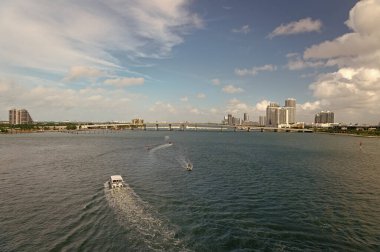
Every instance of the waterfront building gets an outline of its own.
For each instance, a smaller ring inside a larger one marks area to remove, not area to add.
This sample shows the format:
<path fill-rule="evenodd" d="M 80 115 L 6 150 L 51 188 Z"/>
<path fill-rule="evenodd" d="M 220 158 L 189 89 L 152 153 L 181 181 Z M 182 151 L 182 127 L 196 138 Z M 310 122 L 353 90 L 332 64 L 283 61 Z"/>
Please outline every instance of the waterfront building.
<path fill-rule="evenodd" d="M 229 115 L 225 116 L 222 122 L 222 124 L 233 126 L 234 125 L 241 125 L 241 119 L 236 117 L 232 116 L 232 114 L 227 114 Z"/>
<path fill-rule="evenodd" d="M 315 115 L 315 123 L 318 124 L 334 123 L 334 113 L 330 111 L 321 111 Z"/>
<path fill-rule="evenodd" d="M 265 126 L 266 124 L 266 116 L 259 116 L 259 126 Z"/>
<path fill-rule="evenodd" d="M 247 113 L 244 113 L 243 118 L 243 122 L 248 122 L 249 121 L 249 117 Z"/>
<path fill-rule="evenodd" d="M 266 114 L 266 121 L 265 125 L 269 127 L 291 127 L 291 125 L 296 123 L 296 100 L 293 98 L 289 98 L 285 100 L 285 105 L 284 107 L 280 107 L 278 103 L 269 103 L 271 104 L 267 107 Z"/>
<path fill-rule="evenodd" d="M 292 98 L 289 98 L 285 100 L 285 107 L 288 111 L 288 124 L 292 124 L 296 123 L 296 99 Z"/>
<path fill-rule="evenodd" d="M 232 125 L 241 125 L 241 119 L 240 118 L 232 117 Z"/>
<path fill-rule="evenodd" d="M 228 114 L 227 116 L 228 120 L 227 118 L 227 124 L 229 125 L 233 125 L 233 119 L 232 114 Z"/>
<path fill-rule="evenodd" d="M 278 121 L 280 125 L 283 125 L 288 126 L 289 124 L 289 108 L 287 107 L 283 107 L 279 108 L 279 121 Z"/>
<path fill-rule="evenodd" d="M 29 113 L 26 109 L 12 109 L 10 110 L 9 111 L 9 124 L 14 124 L 12 125 L 21 124 L 29 124 L 33 123 L 33 121 Z"/>
<path fill-rule="evenodd" d="M 267 108 L 266 111 L 266 126 L 271 127 L 277 127 L 279 123 L 279 112 L 280 106 L 276 103 L 270 103 Z"/>

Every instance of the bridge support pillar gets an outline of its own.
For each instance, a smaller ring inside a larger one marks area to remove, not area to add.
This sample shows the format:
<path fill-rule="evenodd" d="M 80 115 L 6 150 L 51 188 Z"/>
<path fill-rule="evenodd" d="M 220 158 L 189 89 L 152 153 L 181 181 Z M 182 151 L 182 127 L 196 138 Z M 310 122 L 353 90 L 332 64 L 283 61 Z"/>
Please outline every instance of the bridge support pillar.
<path fill-rule="evenodd" d="M 156 131 L 160 130 L 159 129 L 159 125 L 157 123 L 156 125 Z"/>
<path fill-rule="evenodd" d="M 169 124 L 169 131 L 172 131 L 172 124 Z"/>

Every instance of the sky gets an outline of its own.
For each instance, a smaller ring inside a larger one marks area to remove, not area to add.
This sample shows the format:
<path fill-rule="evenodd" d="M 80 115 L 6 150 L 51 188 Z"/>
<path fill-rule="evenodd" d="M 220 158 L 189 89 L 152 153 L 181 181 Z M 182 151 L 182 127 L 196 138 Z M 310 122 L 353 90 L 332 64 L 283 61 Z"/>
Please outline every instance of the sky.
<path fill-rule="evenodd" d="M 129 121 L 133 118 L 142 118 L 150 122 L 220 122 L 228 112 L 241 119 L 246 112 L 254 122 L 261 115 L 265 115 L 266 106 L 272 101 L 283 105 L 286 98 L 295 98 L 297 102 L 296 121 L 312 123 L 316 113 L 325 109 L 335 112 L 335 122 L 379 124 L 380 120 L 380 24 L 380 0 L 331 0 L 327 1 L 313 0 L 306 1 L 254 0 L 106 0 L 57 1 L 41 0 L 1 0 L 0 8 L 0 120 L 7 120 L 9 108 L 27 108 L 34 121 Z"/>

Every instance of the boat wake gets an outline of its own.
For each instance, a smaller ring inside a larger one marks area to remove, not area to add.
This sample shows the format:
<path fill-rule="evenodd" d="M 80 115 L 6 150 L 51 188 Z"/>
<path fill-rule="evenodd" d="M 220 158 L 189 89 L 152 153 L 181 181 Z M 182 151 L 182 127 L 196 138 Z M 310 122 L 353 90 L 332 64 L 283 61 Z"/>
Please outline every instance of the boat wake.
<path fill-rule="evenodd" d="M 120 224 L 135 235 L 128 235 L 136 237 L 130 241 L 136 243 L 142 239 L 144 244 L 150 249 L 163 251 L 174 250 L 185 250 L 182 246 L 180 240 L 175 237 L 176 233 L 167 223 L 159 218 L 157 213 L 152 210 L 149 205 L 140 198 L 126 182 L 125 187 L 111 190 L 108 187 L 107 181 L 104 186 L 105 195 L 109 205 L 114 211 Z"/>
<path fill-rule="evenodd" d="M 153 153 L 157 151 L 158 150 L 170 147 L 174 144 L 171 143 L 167 143 L 163 144 L 160 145 L 156 146 L 155 146 L 149 149 L 150 153 Z"/>
<path fill-rule="evenodd" d="M 193 165 L 189 158 L 188 158 L 182 153 L 180 153 L 176 158 L 177 162 L 179 163 L 181 167 L 187 170 L 191 170 L 193 169 Z M 190 165 L 191 169 L 189 169 L 189 167 Z"/>

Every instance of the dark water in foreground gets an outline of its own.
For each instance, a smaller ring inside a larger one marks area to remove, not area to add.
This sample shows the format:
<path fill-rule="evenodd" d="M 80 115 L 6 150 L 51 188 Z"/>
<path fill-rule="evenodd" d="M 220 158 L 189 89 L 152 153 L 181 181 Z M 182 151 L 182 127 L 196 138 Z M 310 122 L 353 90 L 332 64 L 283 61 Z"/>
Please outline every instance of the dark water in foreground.
<path fill-rule="evenodd" d="M 105 135 L 68 135 L 57 133 L 0 136 L 0 251 L 69 251 L 73 250 L 94 251 L 249 251 L 253 250 L 284 251 L 380 251 L 380 139 L 358 138 L 354 137 L 291 133 L 143 132 L 132 131 Z M 128 185 L 122 190 L 111 192 L 103 186 L 105 182 L 112 174 L 122 174 Z M 186 159 L 194 164 L 193 172 L 187 172 L 183 167 Z M 169 136 L 174 146 L 162 146 L 165 136 Z M 155 144 L 155 148 L 148 150 L 144 146 Z M 363 149 L 359 148 L 359 141 L 363 141 Z"/>

